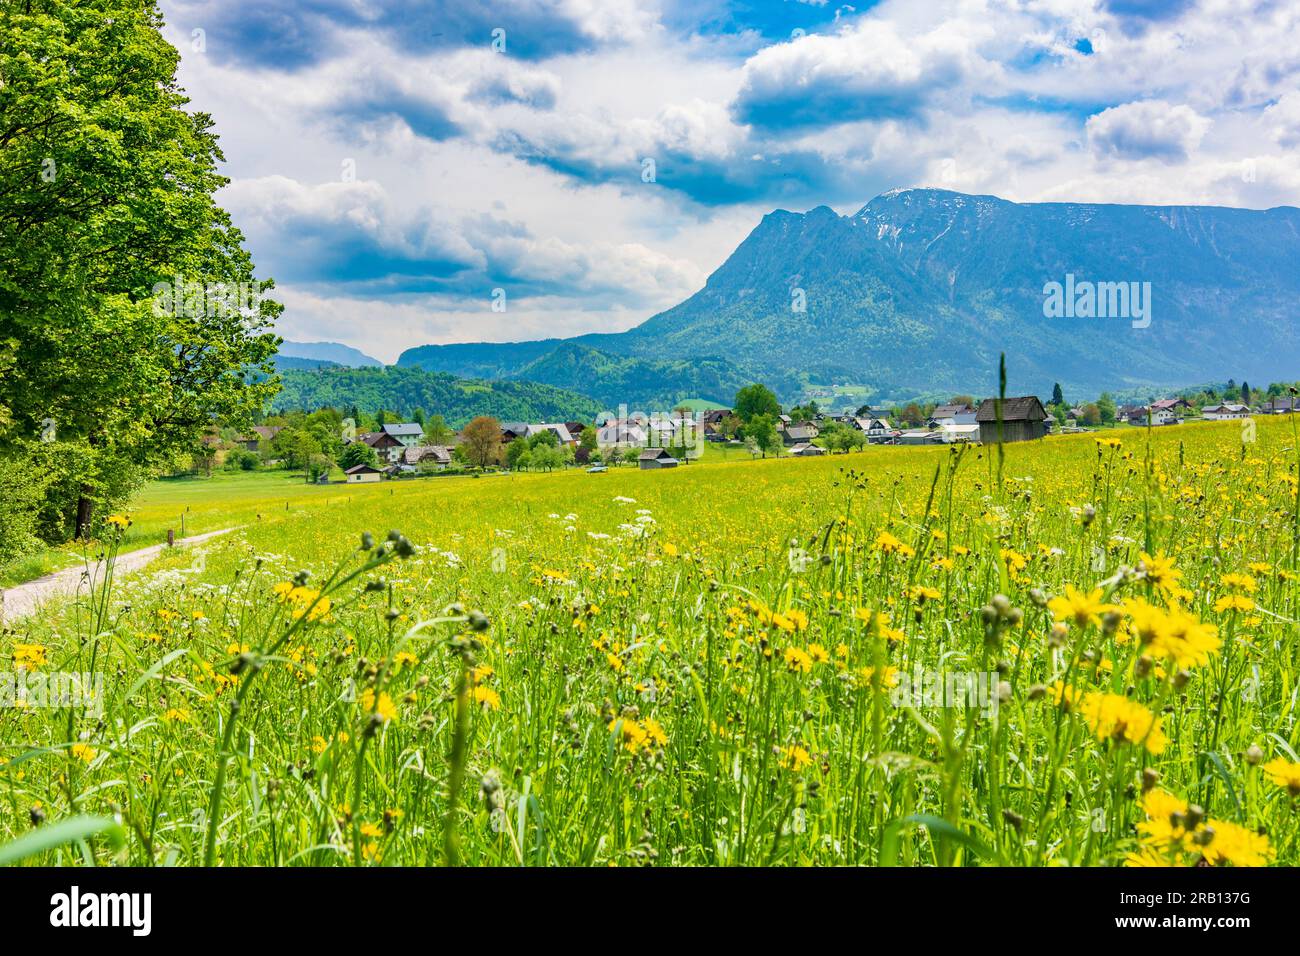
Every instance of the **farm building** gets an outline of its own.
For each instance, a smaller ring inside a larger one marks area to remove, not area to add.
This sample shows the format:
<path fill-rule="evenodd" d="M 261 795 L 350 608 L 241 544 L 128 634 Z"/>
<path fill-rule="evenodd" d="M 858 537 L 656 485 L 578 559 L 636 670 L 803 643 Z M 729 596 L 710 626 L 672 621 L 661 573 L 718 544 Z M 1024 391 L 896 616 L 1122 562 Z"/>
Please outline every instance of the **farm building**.
<path fill-rule="evenodd" d="M 238 437 L 235 441 L 247 451 L 257 452 L 262 442 L 269 443 L 281 430 L 283 426 L 254 426 L 251 433 Z"/>
<path fill-rule="evenodd" d="M 978 424 L 972 423 L 968 424 L 942 424 L 936 429 L 940 442 L 947 443 L 979 442 L 980 438 L 980 428 Z"/>
<path fill-rule="evenodd" d="M 793 446 L 809 443 L 819 435 L 819 429 L 809 421 L 799 424 L 787 426 L 780 431 L 784 445 Z"/>
<path fill-rule="evenodd" d="M 789 450 L 790 456 L 803 457 L 813 457 L 826 454 L 826 450 L 818 446 L 807 443 L 802 443 L 793 446 Z"/>
<path fill-rule="evenodd" d="M 901 432 L 897 437 L 897 443 L 904 445 L 935 444 L 940 442 L 940 433 L 929 429 L 909 429 Z"/>
<path fill-rule="evenodd" d="M 383 474 L 381 470 L 367 464 L 361 464 L 345 470 L 347 483 L 358 483 L 377 482 L 382 480 Z"/>
<path fill-rule="evenodd" d="M 678 467 L 679 461 L 663 448 L 652 448 L 641 451 L 638 462 L 640 470 L 648 470 Z"/>
<path fill-rule="evenodd" d="M 1047 414 L 1040 400 L 1035 396 L 1004 398 L 1001 403 L 1001 430 L 999 434 L 997 399 L 985 399 L 979 407 L 976 417 L 980 432 L 980 441 L 985 444 L 995 444 L 999 442 L 1016 442 L 1042 438 L 1046 433 Z"/>
<path fill-rule="evenodd" d="M 1214 406 L 1205 406 L 1202 410 L 1202 417 L 1208 420 L 1221 420 L 1242 419 L 1250 416 L 1251 412 L 1249 407 L 1238 403 L 1222 403 Z"/>

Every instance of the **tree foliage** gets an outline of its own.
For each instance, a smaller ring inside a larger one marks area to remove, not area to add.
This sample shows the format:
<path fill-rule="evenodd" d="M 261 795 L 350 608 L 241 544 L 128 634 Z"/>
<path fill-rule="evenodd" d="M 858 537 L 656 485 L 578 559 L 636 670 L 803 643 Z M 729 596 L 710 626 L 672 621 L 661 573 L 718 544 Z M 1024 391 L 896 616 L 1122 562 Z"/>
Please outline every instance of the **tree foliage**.
<path fill-rule="evenodd" d="M 162 20 L 152 0 L 0 0 L 0 249 L 4 249 L 0 285 L 0 469 L 11 473 L 37 458 L 49 465 L 49 479 L 37 507 L 40 534 L 49 540 L 89 531 L 95 508 L 123 498 L 143 477 L 180 452 L 193 453 L 198 436 L 215 418 L 235 425 L 245 421 L 275 391 L 270 361 L 278 341 L 268 328 L 281 307 L 259 295 L 272 284 L 257 282 L 240 234 L 212 195 L 228 181 L 215 170 L 222 157 L 207 114 L 186 111 L 187 100 L 174 78 L 179 56 L 158 32 Z M 169 283 L 179 294 L 159 297 L 160 283 Z M 263 373 L 255 383 L 245 377 L 248 366 Z"/>
<path fill-rule="evenodd" d="M 595 401 L 573 392 L 529 381 L 474 381 L 418 368 L 390 367 L 386 368 L 330 368 L 281 372 L 281 389 L 272 402 L 273 411 L 356 406 L 370 413 L 382 408 L 387 422 L 405 420 L 416 407 L 433 410 L 435 415 L 426 421 L 425 434 L 428 439 L 435 418 L 441 418 L 444 426 L 460 426 L 477 416 L 489 414 L 504 421 L 544 421 L 593 420 L 601 408 Z M 430 443 L 446 444 L 450 437 Z"/>
<path fill-rule="evenodd" d="M 501 434 L 499 421 L 489 416 L 479 416 L 468 423 L 462 431 L 460 448 L 469 462 L 478 467 L 485 467 L 499 462 L 501 451 Z"/>
<path fill-rule="evenodd" d="M 774 419 L 781 414 L 781 407 L 775 394 L 766 386 L 760 383 L 755 383 L 738 390 L 734 403 L 734 412 L 741 421 L 748 424 L 757 416 L 766 415 Z"/>

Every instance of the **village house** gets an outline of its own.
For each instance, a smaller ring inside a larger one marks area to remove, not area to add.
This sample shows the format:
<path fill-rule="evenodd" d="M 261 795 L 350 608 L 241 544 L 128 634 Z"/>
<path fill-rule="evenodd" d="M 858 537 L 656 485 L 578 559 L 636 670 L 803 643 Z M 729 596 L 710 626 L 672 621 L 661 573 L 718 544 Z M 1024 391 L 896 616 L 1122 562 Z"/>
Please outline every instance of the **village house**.
<path fill-rule="evenodd" d="M 418 423 L 395 423 L 382 425 L 381 430 L 395 439 L 402 445 L 406 447 L 413 447 L 421 444 L 423 440 L 423 426 Z"/>
<path fill-rule="evenodd" d="M 1152 411 L 1168 411 L 1177 419 L 1194 411 L 1192 404 L 1186 398 L 1159 399 L 1151 404 Z"/>
<path fill-rule="evenodd" d="M 360 464 L 345 470 L 346 482 L 351 483 L 368 483 L 381 481 L 384 473 L 376 467 L 366 464 Z"/>
<path fill-rule="evenodd" d="M 643 426 L 646 431 L 649 444 L 662 447 L 675 444 L 680 425 L 669 418 L 653 416 Z"/>
<path fill-rule="evenodd" d="M 858 419 L 860 429 L 865 433 L 869 444 L 886 444 L 894 442 L 898 434 L 887 418 L 872 418 L 870 419 Z M 866 422 L 863 428 L 862 422 Z"/>
<path fill-rule="evenodd" d="M 1007 397 L 1001 403 L 1001 426 L 999 430 L 997 399 L 985 399 L 977 411 L 977 422 L 980 427 L 980 441 L 985 444 L 996 444 L 1000 442 L 1016 442 L 1044 438 L 1048 416 L 1040 400 L 1035 396 Z"/>
<path fill-rule="evenodd" d="M 1217 405 L 1202 407 L 1202 418 L 1209 420 L 1227 420 L 1247 418 L 1252 414 L 1248 406 L 1237 403 L 1221 403 Z"/>
<path fill-rule="evenodd" d="M 262 442 L 269 442 L 282 430 L 282 426 L 254 426 L 249 434 L 241 436 L 236 439 L 236 444 L 246 450 L 254 452 L 259 451 Z"/>
<path fill-rule="evenodd" d="M 638 419 L 610 419 L 597 430 L 597 444 L 603 449 L 624 449 L 630 447 L 645 447 L 648 443 L 648 434 Z"/>
<path fill-rule="evenodd" d="M 528 425 L 525 437 L 530 438 L 544 431 L 551 431 L 555 433 L 561 446 L 576 444 L 576 440 L 566 425 L 562 423 L 540 423 Z"/>
<path fill-rule="evenodd" d="M 1300 411 L 1300 400 L 1295 397 L 1288 396 L 1273 398 L 1261 405 L 1259 410 L 1263 414 L 1286 414 Z"/>
<path fill-rule="evenodd" d="M 977 410 L 968 404 L 962 403 L 950 403 L 937 406 L 930 415 L 928 422 L 929 427 L 936 428 L 946 424 L 953 425 L 975 425 Z"/>
<path fill-rule="evenodd" d="M 522 422 L 502 422 L 500 425 L 502 444 L 508 444 L 518 438 L 527 438 L 529 425 Z"/>
<path fill-rule="evenodd" d="M 1124 418 L 1131 424 L 1137 426 L 1145 426 L 1148 422 L 1148 409 L 1151 424 L 1157 426 L 1175 424 L 1178 420 L 1173 408 L 1167 405 L 1162 405 L 1158 407 L 1158 403 L 1153 403 L 1149 406 L 1136 406 Z"/>
<path fill-rule="evenodd" d="M 651 470 L 678 467 L 679 461 L 664 448 L 650 448 L 642 451 L 637 459 L 640 470 Z"/>
<path fill-rule="evenodd" d="M 439 446 L 417 445 L 403 449 L 396 463 L 403 471 L 418 471 L 421 467 L 442 470 L 449 466 L 452 461 L 451 450 L 445 446 Z"/>
<path fill-rule="evenodd" d="M 354 440 L 361 442 L 374 449 L 381 463 L 393 463 L 397 461 L 404 446 L 401 441 L 384 431 L 359 433 Z"/>

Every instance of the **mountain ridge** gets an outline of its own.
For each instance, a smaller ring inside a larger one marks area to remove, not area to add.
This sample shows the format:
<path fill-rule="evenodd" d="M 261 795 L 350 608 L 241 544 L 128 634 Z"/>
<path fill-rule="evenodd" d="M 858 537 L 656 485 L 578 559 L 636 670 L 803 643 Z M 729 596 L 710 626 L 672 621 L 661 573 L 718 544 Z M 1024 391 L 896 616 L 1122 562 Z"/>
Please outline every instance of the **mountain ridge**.
<path fill-rule="evenodd" d="M 384 363 L 355 348 L 340 343 L 324 341 L 312 342 L 300 342 L 283 339 L 277 353 L 281 358 L 298 359 L 356 368 L 382 366 Z"/>
<path fill-rule="evenodd" d="M 680 363 L 720 362 L 746 374 L 796 381 L 858 382 L 880 387 L 992 392 L 999 354 L 1005 352 L 1014 390 L 1043 392 L 1057 381 L 1076 393 L 1137 388 L 1166 389 L 1232 375 L 1253 380 L 1293 378 L 1300 359 L 1300 269 L 1300 209 L 1288 205 L 1256 211 L 1237 207 L 1063 202 L 1018 203 L 995 196 L 918 188 L 886 191 L 847 216 L 821 205 L 803 213 L 780 209 L 768 213 L 693 295 L 626 332 L 522 343 L 472 345 L 480 362 L 498 361 L 503 377 L 518 377 L 526 364 L 545 368 L 545 356 L 571 342 L 626 359 Z M 1044 308 L 1045 285 L 1071 275 L 1084 282 L 1150 282 L 1151 326 L 1135 328 L 1127 317 L 1050 319 Z M 439 369 L 457 346 L 426 346 L 404 352 L 397 363 Z M 728 401 L 731 396 L 701 392 L 702 397 Z M 587 380 L 588 394 L 606 384 Z"/>

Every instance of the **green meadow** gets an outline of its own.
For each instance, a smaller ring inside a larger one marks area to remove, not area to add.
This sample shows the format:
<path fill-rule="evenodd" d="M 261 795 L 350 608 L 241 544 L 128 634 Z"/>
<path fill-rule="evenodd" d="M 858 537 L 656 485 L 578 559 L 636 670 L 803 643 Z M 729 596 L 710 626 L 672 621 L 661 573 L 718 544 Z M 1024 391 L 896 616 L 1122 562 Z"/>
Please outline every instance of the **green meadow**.
<path fill-rule="evenodd" d="M 816 459 L 710 461 L 658 473 L 619 469 L 312 486 L 271 472 L 153 483 L 101 541 L 110 552 L 156 541 L 184 515 L 186 533 L 239 529 L 8 626 L 0 650 L 28 674 L 102 674 L 101 707 L 56 707 L 38 700 L 0 710 L 0 860 L 146 865 L 1217 865 L 1295 864 L 1297 855 L 1300 499 L 1294 423 L 1261 419 L 1251 442 L 1236 423 L 1125 430 L 996 447 L 881 447 Z"/>

